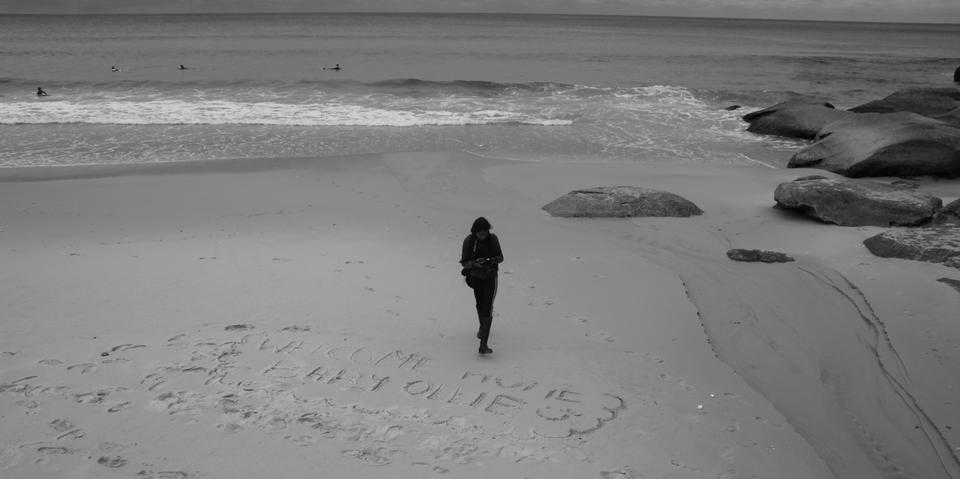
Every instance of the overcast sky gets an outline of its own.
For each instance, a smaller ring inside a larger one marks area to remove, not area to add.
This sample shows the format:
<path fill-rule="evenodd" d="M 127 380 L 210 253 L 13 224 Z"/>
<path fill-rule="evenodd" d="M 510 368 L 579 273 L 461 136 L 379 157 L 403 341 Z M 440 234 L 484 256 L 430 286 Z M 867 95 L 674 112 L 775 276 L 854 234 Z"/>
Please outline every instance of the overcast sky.
<path fill-rule="evenodd" d="M 0 0 L 0 13 L 139 13 L 304 12 L 356 11 L 371 12 L 504 12 L 606 14 L 760 18 L 869 21 L 960 23 L 960 0 Z"/>

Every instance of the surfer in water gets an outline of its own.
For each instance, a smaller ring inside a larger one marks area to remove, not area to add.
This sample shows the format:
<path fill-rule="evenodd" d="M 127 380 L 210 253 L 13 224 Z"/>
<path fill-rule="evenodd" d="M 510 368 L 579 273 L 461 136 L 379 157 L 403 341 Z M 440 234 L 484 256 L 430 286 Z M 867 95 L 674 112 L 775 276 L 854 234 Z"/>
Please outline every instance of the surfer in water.
<path fill-rule="evenodd" d="M 39 96 L 48 96 L 48 93 L 43 90 L 42 87 L 38 87 L 37 90 L 36 95 Z"/>

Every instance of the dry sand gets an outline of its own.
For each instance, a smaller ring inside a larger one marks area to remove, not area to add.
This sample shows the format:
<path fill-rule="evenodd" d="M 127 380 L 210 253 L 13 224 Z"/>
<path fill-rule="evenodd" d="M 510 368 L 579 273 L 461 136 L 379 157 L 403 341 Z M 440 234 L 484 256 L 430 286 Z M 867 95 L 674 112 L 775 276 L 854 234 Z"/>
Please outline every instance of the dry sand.
<path fill-rule="evenodd" d="M 309 477 L 566 478 L 958 478 L 960 435 L 960 294 L 937 278 L 960 278 L 958 271 L 938 265 L 872 257 L 860 242 L 881 229 L 832 227 L 772 208 L 774 187 L 813 171 L 671 165 L 517 163 L 450 153 L 409 153 L 341 158 L 239 161 L 144 166 L 6 170 L 0 180 L 0 478 L 305 478 Z M 573 188 L 632 184 L 670 191 L 696 202 L 706 213 L 698 218 L 552 219 L 539 207 Z M 459 276 L 459 244 L 477 215 L 490 218 L 505 250 L 491 341 L 493 356 L 478 356 L 472 295 Z M 773 249 L 798 258 L 787 264 L 736 264 L 724 256 L 728 248 Z M 950 201 L 960 189 L 957 181 L 937 181 L 921 187 Z"/>

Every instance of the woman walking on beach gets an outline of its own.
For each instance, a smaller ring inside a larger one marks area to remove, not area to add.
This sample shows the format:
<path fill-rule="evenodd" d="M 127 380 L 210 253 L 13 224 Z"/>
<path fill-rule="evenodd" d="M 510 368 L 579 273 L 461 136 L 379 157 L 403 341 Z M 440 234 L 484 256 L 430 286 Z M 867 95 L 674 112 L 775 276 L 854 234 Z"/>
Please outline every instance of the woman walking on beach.
<path fill-rule="evenodd" d="M 461 258 L 460 262 L 464 269 L 468 284 L 473 289 L 480 326 L 477 336 L 480 341 L 479 353 L 485 355 L 493 352 L 487 345 L 492 322 L 493 305 L 497 289 L 498 264 L 504 261 L 498 237 L 489 231 L 492 227 L 488 220 L 483 217 L 478 217 L 473 223 L 470 234 L 463 241 Z"/>

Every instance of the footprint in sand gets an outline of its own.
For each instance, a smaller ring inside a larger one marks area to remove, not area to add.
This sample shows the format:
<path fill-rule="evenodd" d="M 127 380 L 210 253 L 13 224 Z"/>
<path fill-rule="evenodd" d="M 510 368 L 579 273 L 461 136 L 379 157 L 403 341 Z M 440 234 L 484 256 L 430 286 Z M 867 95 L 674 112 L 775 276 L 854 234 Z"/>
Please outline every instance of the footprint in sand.
<path fill-rule="evenodd" d="M 121 392 L 128 391 L 130 388 L 120 387 L 111 387 L 85 393 L 75 393 L 74 398 L 75 402 L 83 404 L 100 404 L 111 394 L 115 392 Z"/>
<path fill-rule="evenodd" d="M 609 471 L 601 471 L 600 474 L 601 478 L 606 479 L 635 479 L 639 477 L 638 474 L 629 467 L 625 467 L 620 469 Z"/>
<path fill-rule="evenodd" d="M 43 447 L 38 447 L 37 452 L 44 455 L 62 455 L 71 454 L 77 451 L 65 447 L 53 446 L 45 446 Z"/>
<path fill-rule="evenodd" d="M 119 456 L 103 456 L 98 459 L 97 463 L 106 467 L 111 468 L 120 468 L 126 465 L 127 460 Z"/>
<path fill-rule="evenodd" d="M 699 473 L 700 469 L 695 467 L 684 464 L 674 459 L 670 461 L 671 465 L 681 469 L 695 473 Z"/>
<path fill-rule="evenodd" d="M 224 424 L 218 424 L 216 427 L 222 430 L 223 433 L 228 434 L 234 434 L 242 430 L 243 430 L 243 426 L 235 423 L 226 423 Z"/>
<path fill-rule="evenodd" d="M 126 401 L 114 405 L 108 408 L 107 411 L 109 413 L 115 413 L 120 411 L 126 408 L 130 405 L 131 405 L 131 402 L 127 401 Z"/>
<path fill-rule="evenodd" d="M 74 426 L 69 420 L 65 419 L 56 419 L 52 421 L 51 420 L 50 425 L 55 431 L 60 433 L 68 431 L 74 428 Z"/>
<path fill-rule="evenodd" d="M 92 371 L 96 369 L 95 365 L 91 363 L 84 363 L 68 366 L 67 369 L 69 371 L 77 371 L 80 375 L 85 374 Z"/>
<path fill-rule="evenodd" d="M 449 472 L 449 469 L 439 466 L 423 462 L 414 462 L 410 464 L 414 466 L 424 467 L 429 469 L 433 472 L 440 474 L 445 474 Z"/>
<path fill-rule="evenodd" d="M 15 404 L 26 409 L 35 409 L 39 407 L 39 403 L 35 401 L 31 400 L 20 400 L 22 401 L 17 401 Z"/>
<path fill-rule="evenodd" d="M 39 361 L 38 360 L 38 364 L 45 366 L 56 366 L 61 365 L 64 363 L 62 361 L 55 359 L 44 359 Z"/>
<path fill-rule="evenodd" d="M 659 376 L 662 380 L 675 382 L 688 391 L 692 391 L 696 389 L 685 380 L 681 378 L 675 378 L 665 373 L 661 373 Z"/>
<path fill-rule="evenodd" d="M 584 334 L 585 336 L 595 341 L 600 343 L 607 342 L 615 342 L 614 338 L 606 333 L 602 332 L 589 332 Z"/>
<path fill-rule="evenodd" d="M 124 344 L 113 347 L 110 351 L 112 352 L 125 351 L 142 348 L 146 348 L 148 346 L 141 344 Z"/>
<path fill-rule="evenodd" d="M 352 457 L 363 463 L 370 465 L 380 466 L 388 464 L 392 462 L 392 458 L 388 457 L 388 452 L 386 448 L 381 447 L 379 448 L 369 448 L 346 450 L 342 451 L 341 454 L 347 457 Z"/>
<path fill-rule="evenodd" d="M 538 300 L 529 301 L 528 305 L 532 308 L 539 309 L 543 309 L 548 308 L 554 305 L 554 300 L 545 297 Z"/>
<path fill-rule="evenodd" d="M 146 386 L 148 391 L 153 391 L 162 384 L 166 383 L 166 379 L 161 375 L 156 373 L 152 373 L 145 377 L 140 383 L 141 385 Z"/>
<path fill-rule="evenodd" d="M 250 324 L 236 324 L 232 325 L 225 326 L 225 331 L 245 331 L 254 329 L 254 326 Z"/>
<path fill-rule="evenodd" d="M 307 332 L 311 331 L 311 327 L 307 325 L 293 325 L 285 327 L 280 330 L 282 332 Z"/>
<path fill-rule="evenodd" d="M 306 435 L 301 435 L 299 436 L 285 436 L 285 440 L 286 439 L 302 447 L 307 447 L 315 444 L 316 440 L 312 436 Z"/>
<path fill-rule="evenodd" d="M 147 470 L 141 470 L 136 477 L 138 479 L 186 479 L 190 476 L 188 473 L 181 471 L 163 471 L 155 472 Z"/>
<path fill-rule="evenodd" d="M 57 440 L 72 439 L 76 439 L 83 438 L 86 434 L 85 430 L 79 429 L 74 429 L 66 432 L 62 434 L 56 438 Z"/>

